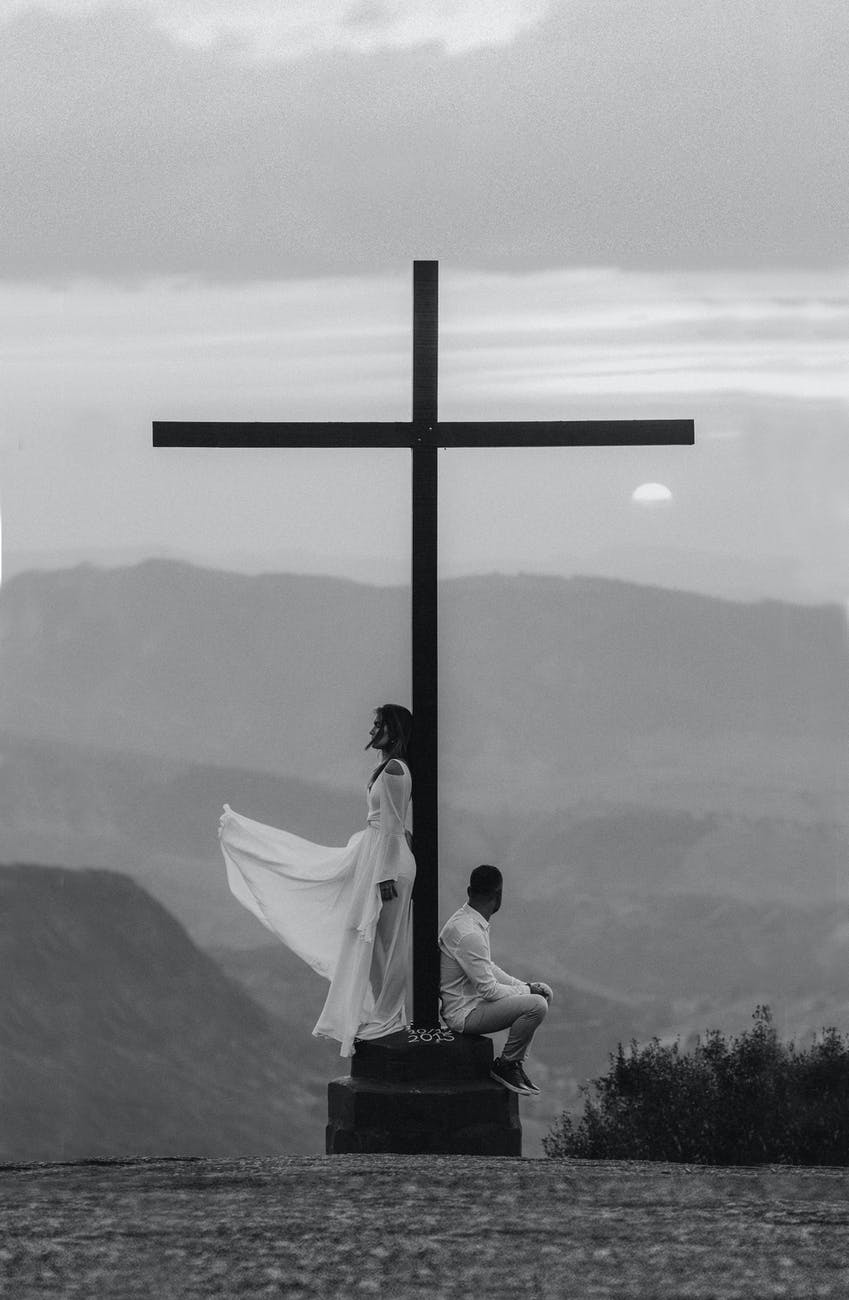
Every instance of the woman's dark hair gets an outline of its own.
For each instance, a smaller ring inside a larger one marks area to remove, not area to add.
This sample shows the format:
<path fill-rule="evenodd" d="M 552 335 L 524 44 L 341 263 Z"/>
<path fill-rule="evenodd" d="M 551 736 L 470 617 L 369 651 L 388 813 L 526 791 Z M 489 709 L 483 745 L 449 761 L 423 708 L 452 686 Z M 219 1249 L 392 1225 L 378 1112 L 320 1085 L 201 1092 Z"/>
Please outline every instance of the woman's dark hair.
<path fill-rule="evenodd" d="M 482 864 L 473 869 L 470 876 L 469 886 L 467 891 L 470 897 L 474 896 L 492 898 L 496 896 L 503 887 L 503 879 L 501 871 L 495 866 L 488 864 Z"/>
<path fill-rule="evenodd" d="M 403 706 L 392 704 L 384 704 L 375 710 L 376 716 L 388 732 L 390 744 L 388 754 L 373 772 L 369 784 L 370 789 L 379 775 L 393 758 L 403 759 L 412 774 L 412 714 Z"/>
<path fill-rule="evenodd" d="M 413 721 L 412 714 L 403 706 L 395 704 L 383 704 L 376 711 L 388 733 L 390 741 L 390 757 L 403 759 L 408 767 L 412 768 L 412 743 Z"/>

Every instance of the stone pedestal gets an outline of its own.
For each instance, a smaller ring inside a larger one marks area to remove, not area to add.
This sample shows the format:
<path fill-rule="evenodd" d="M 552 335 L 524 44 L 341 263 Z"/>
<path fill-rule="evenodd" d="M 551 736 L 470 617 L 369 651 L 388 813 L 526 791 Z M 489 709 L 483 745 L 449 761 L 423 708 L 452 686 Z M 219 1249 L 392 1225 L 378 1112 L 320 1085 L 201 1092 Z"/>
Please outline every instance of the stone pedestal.
<path fill-rule="evenodd" d="M 326 1131 L 327 1154 L 363 1153 L 521 1155 L 521 1129 L 517 1096 L 488 1078 L 494 1052 L 489 1038 L 475 1035 L 443 1035 L 428 1037 L 420 1031 L 405 1031 L 377 1040 L 357 1043 L 349 1077 L 332 1081 L 328 1086 L 329 1120 Z"/>

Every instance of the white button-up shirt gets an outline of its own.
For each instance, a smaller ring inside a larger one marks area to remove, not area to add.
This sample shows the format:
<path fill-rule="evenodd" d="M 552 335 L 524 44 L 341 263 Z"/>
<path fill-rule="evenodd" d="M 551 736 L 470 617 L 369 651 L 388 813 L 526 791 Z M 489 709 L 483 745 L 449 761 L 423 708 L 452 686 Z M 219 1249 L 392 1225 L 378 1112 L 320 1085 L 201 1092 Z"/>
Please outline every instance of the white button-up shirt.
<path fill-rule="evenodd" d="M 461 1033 L 466 1018 L 473 1009 L 483 1003 L 530 991 L 528 984 L 513 977 L 493 963 L 490 952 L 489 923 L 477 910 L 465 902 L 443 926 L 438 939 L 441 955 L 440 991 L 443 1017 L 450 1028 Z"/>

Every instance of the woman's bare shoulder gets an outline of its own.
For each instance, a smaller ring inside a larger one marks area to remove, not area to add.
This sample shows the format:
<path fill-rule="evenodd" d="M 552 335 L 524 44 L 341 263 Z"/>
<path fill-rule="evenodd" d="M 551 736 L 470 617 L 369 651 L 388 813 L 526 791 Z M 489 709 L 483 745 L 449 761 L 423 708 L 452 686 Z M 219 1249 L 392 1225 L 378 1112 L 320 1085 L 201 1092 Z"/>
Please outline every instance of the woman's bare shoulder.
<path fill-rule="evenodd" d="M 386 766 L 385 771 L 391 775 L 404 775 L 406 768 L 396 759 L 391 759 Z"/>

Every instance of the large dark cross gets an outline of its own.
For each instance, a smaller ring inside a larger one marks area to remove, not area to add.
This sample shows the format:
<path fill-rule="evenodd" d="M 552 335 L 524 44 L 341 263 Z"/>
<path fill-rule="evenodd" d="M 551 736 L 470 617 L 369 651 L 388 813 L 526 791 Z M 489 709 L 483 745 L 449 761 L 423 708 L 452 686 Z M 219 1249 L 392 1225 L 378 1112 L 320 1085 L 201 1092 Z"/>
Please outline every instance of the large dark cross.
<path fill-rule="evenodd" d="M 412 452 L 412 708 L 415 725 L 414 823 L 417 876 L 414 894 L 414 1009 L 416 1025 L 423 1027 L 438 1025 L 439 960 L 436 939 L 440 921 L 438 901 L 438 810 L 437 515 L 437 452 L 438 448 L 693 444 L 695 427 L 692 420 L 440 422 L 437 407 L 438 337 L 438 262 L 415 261 L 413 267 L 412 421 L 408 422 L 258 423 L 156 421 L 153 425 L 154 447 L 409 447 Z"/>

